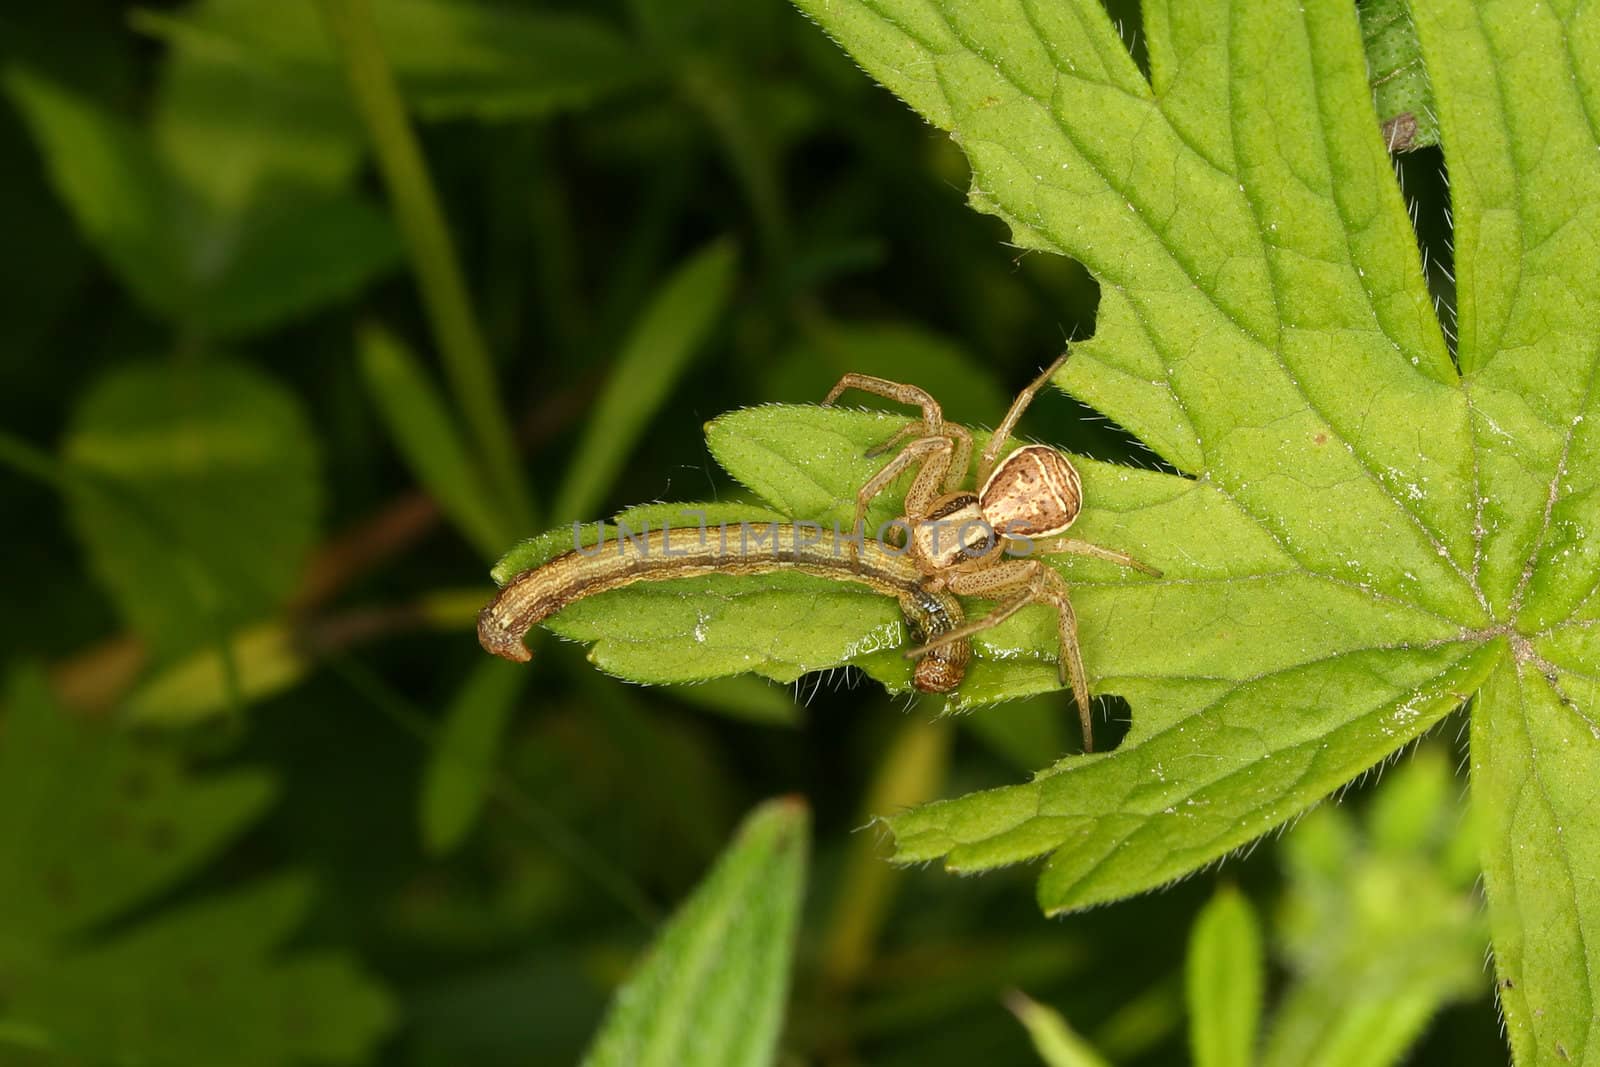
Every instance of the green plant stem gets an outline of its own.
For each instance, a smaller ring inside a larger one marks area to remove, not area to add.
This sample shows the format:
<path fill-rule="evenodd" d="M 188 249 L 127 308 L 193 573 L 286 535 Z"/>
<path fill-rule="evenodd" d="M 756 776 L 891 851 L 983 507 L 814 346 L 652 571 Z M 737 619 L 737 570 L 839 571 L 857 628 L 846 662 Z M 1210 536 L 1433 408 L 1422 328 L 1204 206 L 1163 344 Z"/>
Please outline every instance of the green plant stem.
<path fill-rule="evenodd" d="M 502 772 L 495 773 L 490 794 L 503 805 L 504 809 L 538 836 L 544 845 L 646 928 L 654 928 L 662 918 L 659 908 L 625 870 L 592 845 L 577 831 Z M 329 669 L 363 697 L 386 718 L 431 751 L 437 743 L 437 728 L 419 709 L 355 657 L 342 654 L 328 659 Z"/>
<path fill-rule="evenodd" d="M 870 962 L 902 873 L 884 862 L 885 848 L 880 833 L 858 833 L 846 861 L 823 943 L 821 969 L 829 993 L 844 994 L 858 981 Z M 912 718 L 895 735 L 870 785 L 864 803 L 866 817 L 923 804 L 937 796 L 948 770 L 952 732 L 950 720 L 927 722 Z"/>
<path fill-rule="evenodd" d="M 463 275 L 434 189 L 392 71 L 383 52 L 369 0 L 318 0 L 322 15 L 343 58 L 357 108 L 365 123 L 408 250 L 453 394 L 481 454 L 486 471 L 519 528 L 532 528 L 532 506 L 518 463 L 510 425 L 501 406 L 486 345 L 471 306 Z"/>

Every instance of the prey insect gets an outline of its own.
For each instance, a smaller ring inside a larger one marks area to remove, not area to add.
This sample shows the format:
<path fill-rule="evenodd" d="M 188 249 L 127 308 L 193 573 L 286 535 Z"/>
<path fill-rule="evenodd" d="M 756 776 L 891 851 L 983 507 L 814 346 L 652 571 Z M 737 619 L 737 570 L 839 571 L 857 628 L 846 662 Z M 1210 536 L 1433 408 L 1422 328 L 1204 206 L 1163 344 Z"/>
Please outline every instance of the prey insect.
<path fill-rule="evenodd" d="M 951 592 L 928 585 L 922 572 L 902 556 L 873 541 L 860 546 L 860 555 L 847 554 L 833 532 L 778 523 L 762 524 L 763 537 L 751 546 L 744 538 L 721 536 L 696 527 L 653 530 L 639 538 L 622 538 L 600 552 L 575 549 L 514 577 L 478 615 L 479 641 L 488 652 L 522 663 L 532 658 L 523 640 L 528 630 L 579 599 L 642 581 L 676 579 L 711 574 L 749 575 L 793 571 L 861 584 L 898 600 L 912 638 L 926 653 L 913 668 L 913 685 L 924 692 L 946 692 L 960 685 L 970 657 L 970 642 L 964 634 L 951 637 L 965 622 L 961 604 Z"/>
<path fill-rule="evenodd" d="M 1067 553 L 1089 556 L 1157 576 L 1161 573 L 1126 554 L 1062 536 L 1077 519 L 1083 504 L 1081 477 L 1063 452 L 1042 444 L 1024 444 L 1001 457 L 1011 433 L 1035 396 L 1068 359 L 1069 349 L 1021 391 L 980 455 L 973 489 L 964 488 L 974 443 L 967 428 L 945 421 L 939 404 L 921 388 L 862 374 L 846 374 L 827 395 L 824 406 L 832 404 L 852 388 L 920 408 L 922 416 L 873 452 L 880 455 L 909 439 L 899 452 L 858 490 L 854 520 L 860 529 L 871 501 L 910 468 L 916 471 L 905 497 L 901 524 L 908 531 L 906 556 L 922 575 L 927 590 L 999 601 L 989 614 L 946 630 L 905 654 L 923 658 L 1001 623 L 1029 604 L 1043 604 L 1057 613 L 1060 681 L 1071 686 L 1080 718 L 1085 752 L 1093 750 L 1090 694 L 1078 639 L 1078 623 L 1064 578 L 1037 555 Z"/>

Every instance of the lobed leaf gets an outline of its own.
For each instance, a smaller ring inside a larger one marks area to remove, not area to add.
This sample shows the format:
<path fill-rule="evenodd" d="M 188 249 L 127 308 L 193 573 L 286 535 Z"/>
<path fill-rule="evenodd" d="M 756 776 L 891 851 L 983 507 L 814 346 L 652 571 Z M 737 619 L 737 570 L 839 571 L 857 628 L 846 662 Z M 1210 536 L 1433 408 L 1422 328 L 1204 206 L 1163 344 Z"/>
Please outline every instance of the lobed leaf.
<path fill-rule="evenodd" d="M 184 771 L 169 749 L 148 744 L 106 722 L 73 718 L 56 705 L 40 673 L 25 669 L 11 675 L 0 720 L 0 838 L 8 845 L 0 860 L 0 973 L 6 981 L 6 1028 L 61 1062 L 150 1062 L 195 1067 L 224 1062 L 249 1067 L 283 1067 L 308 1062 L 363 1063 L 396 1014 L 388 995 L 347 955 L 323 952 L 274 953 L 302 920 L 311 902 L 306 879 L 282 876 L 218 897 L 187 903 L 104 933 L 106 927 L 190 873 L 261 815 L 275 791 L 269 778 L 251 770 L 196 776 Z"/>
<path fill-rule="evenodd" d="M 1504 1008 L 1513 1051 L 1521 1064 L 1595 1061 L 1600 1048 L 1600 879 L 1595 876 L 1600 820 L 1600 698 L 1591 679 L 1600 648 L 1592 623 L 1600 562 L 1590 534 L 1600 516 L 1600 437 L 1596 433 L 1600 355 L 1593 310 L 1600 305 L 1600 280 L 1590 266 L 1600 245 L 1600 165 L 1594 116 L 1600 112 L 1600 24 L 1591 10 L 1442 1 L 1416 9 L 1418 31 L 1438 99 L 1442 137 L 1451 172 L 1464 392 L 1470 401 L 1477 544 L 1474 569 L 1497 620 L 1511 633 L 1509 651 L 1473 708 L 1473 804 L 1484 816 L 1483 862 Z"/>
<path fill-rule="evenodd" d="M 1583 9 L 1441 0 L 1414 10 L 1452 179 L 1461 329 L 1458 374 L 1433 311 L 1371 96 L 1356 11 L 1334 4 L 1143 5 L 1151 76 L 1141 76 L 1098 2 L 1039 5 L 1026 0 L 798 0 L 873 75 L 961 143 L 973 167 L 973 206 L 1006 219 L 1018 244 L 1079 258 L 1103 287 L 1097 334 L 1063 370 L 1059 383 L 1123 424 L 1195 481 L 1161 489 L 1132 477 L 1149 498 L 1118 501 L 1140 555 L 1167 572 L 1164 581 L 1079 592 L 1093 684 L 1130 698 L 1135 725 L 1117 753 L 1060 765 L 1029 784 L 948 801 L 890 819 L 905 862 L 937 858 L 965 871 L 1052 853 L 1039 892 L 1048 911 L 1079 907 L 1152 887 L 1223 854 L 1373 764 L 1489 681 L 1474 710 L 1474 788 L 1485 810 L 1499 812 L 1484 856 L 1513 1045 L 1523 1063 L 1584 1059 L 1600 1002 L 1600 901 L 1592 871 L 1600 734 L 1589 681 L 1600 557 L 1593 546 L 1599 439 L 1593 429 L 1600 170 L 1592 115 L 1600 113 L 1595 16 Z M 1087 477 L 1089 515 L 1105 505 L 1102 487 Z"/>

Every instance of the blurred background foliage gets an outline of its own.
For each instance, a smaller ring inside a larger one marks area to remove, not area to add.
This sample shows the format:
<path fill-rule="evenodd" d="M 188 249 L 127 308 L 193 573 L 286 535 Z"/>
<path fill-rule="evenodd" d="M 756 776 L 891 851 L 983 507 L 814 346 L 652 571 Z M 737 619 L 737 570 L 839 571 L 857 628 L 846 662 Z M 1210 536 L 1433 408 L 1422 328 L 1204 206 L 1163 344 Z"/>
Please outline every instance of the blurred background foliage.
<path fill-rule="evenodd" d="M 576 1062 L 607 1018 L 593 1062 L 624 1062 L 662 1019 L 708 1031 L 758 1016 L 791 1064 L 1164 1063 L 1228 1063 L 1253 1046 L 1271 1064 L 1390 1062 L 1410 1045 L 1413 1063 L 1504 1063 L 1488 987 L 1452 725 L 1352 816 L 1326 809 L 1225 867 L 1223 896 L 1211 874 L 1115 908 L 1048 922 L 1037 914 L 1028 870 L 965 881 L 883 865 L 869 815 L 1013 780 L 1079 746 L 1065 700 L 1023 701 L 934 722 L 935 704 L 897 704 L 848 673 L 806 679 L 791 691 L 750 678 L 646 691 L 599 676 L 576 647 L 545 640 L 529 669 L 486 661 L 470 630 L 492 560 L 516 538 L 647 500 L 734 497 L 704 452 L 701 423 L 742 404 L 816 400 L 848 369 L 926 385 L 958 421 L 993 422 L 1009 395 L 1070 339 L 1092 333 L 1097 288 L 1073 262 L 1008 249 L 1000 224 L 966 210 L 959 151 L 872 83 L 783 0 L 205 0 L 183 4 L 65 0 L 0 12 L 0 223 L 13 251 L 0 268 L 0 505 L 8 518 L 1 625 L 9 676 L 0 726 L 0 1063 L 196 1064 Z M 1024 430 L 1078 452 L 1141 465 L 1154 460 L 1117 429 L 1057 392 L 1036 405 Z M 1398 164 L 1436 262 L 1447 247 L 1438 152 L 1424 149 Z M 696 989 L 675 1017 L 605 1007 L 630 972 L 639 988 Z M 693 958 L 740 976 L 751 1006 L 681 977 Z M 762 808 L 698 892 L 747 810 L 780 793 L 805 799 Z M 716 924 L 753 897 L 768 902 L 749 928 Z M 635 957 L 691 892 L 646 969 Z M 1135 9 L 1114 4 L 1137 56 Z"/>

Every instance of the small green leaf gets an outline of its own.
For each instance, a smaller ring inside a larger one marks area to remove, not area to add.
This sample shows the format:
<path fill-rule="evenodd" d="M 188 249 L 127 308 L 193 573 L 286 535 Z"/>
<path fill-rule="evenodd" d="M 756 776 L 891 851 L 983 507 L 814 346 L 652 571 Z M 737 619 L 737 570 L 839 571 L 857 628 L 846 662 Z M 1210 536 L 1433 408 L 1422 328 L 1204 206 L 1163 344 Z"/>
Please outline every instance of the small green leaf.
<path fill-rule="evenodd" d="M 1048 1067 L 1110 1067 L 1109 1063 L 1053 1009 L 1034 1000 L 1019 992 L 1014 991 L 1007 996 L 1007 1006 L 1027 1030 L 1040 1057 Z"/>
<path fill-rule="evenodd" d="M 308 673 L 313 661 L 288 624 L 281 622 L 268 622 L 237 631 L 223 648 L 207 647 L 157 672 L 139 686 L 121 709 L 131 725 L 172 728 L 190 726 L 233 709 L 237 703 L 252 704 L 292 687 Z"/>
<path fill-rule="evenodd" d="M 508 538 L 502 511 L 496 507 L 484 478 L 472 461 L 458 426 L 434 384 L 409 349 L 387 331 L 374 327 L 360 331 L 358 345 L 363 376 L 389 431 L 416 477 L 471 543 L 492 558 Z"/>
<path fill-rule="evenodd" d="M 794 573 L 764 575 L 721 575 L 642 582 L 579 600 L 544 624 L 559 636 L 594 644 L 589 659 L 605 671 L 630 680 L 653 684 L 687 683 L 750 672 L 788 683 L 811 671 L 847 664 L 856 664 L 895 693 L 910 689 L 911 667 L 897 651 L 906 641 L 905 624 L 898 603 L 861 585 Z M 616 517 L 624 536 L 662 527 L 694 528 L 704 520 L 709 538 L 724 537 L 736 548 L 742 537 L 763 538 L 767 524 L 786 521 L 785 515 L 750 504 L 719 503 L 663 504 L 630 509 Z M 581 526 L 555 530 L 515 545 L 491 572 L 499 585 L 577 546 L 592 547 L 599 539 L 598 525 Z M 606 525 L 605 542 L 616 544 L 620 527 Z M 860 420 L 860 413 L 840 413 Z"/>
<path fill-rule="evenodd" d="M 1186 994 L 1190 1020 L 1190 1041 L 1195 1067 L 1246 1067 L 1254 1061 L 1264 981 L 1264 963 L 1259 925 L 1249 901 L 1234 888 L 1226 888 L 1218 892 L 1199 913 L 1191 931 L 1186 964 Z"/>
<path fill-rule="evenodd" d="M 138 365 L 127 367 L 98 382 L 82 397 L 63 445 L 64 458 L 77 477 L 70 495 L 70 516 L 95 568 L 130 624 L 164 650 L 186 649 L 276 608 L 291 589 L 315 533 L 320 492 L 313 434 L 294 396 L 245 365 L 212 360 L 196 365 Z"/>
<path fill-rule="evenodd" d="M 425 771 L 419 802 L 423 844 L 429 855 L 440 856 L 454 849 L 472 828 L 489 794 L 495 777 L 498 748 L 528 672 L 508 663 L 490 660 L 477 665 L 448 708 Z"/>
<path fill-rule="evenodd" d="M 328 304 L 353 297 L 369 282 L 396 267 L 400 259 L 400 242 L 394 227 L 379 209 L 359 195 L 293 186 L 265 187 L 236 213 L 212 212 L 204 227 L 190 235 L 191 289 L 181 313 L 184 326 L 225 336 L 256 332 L 290 321 Z M 208 243 L 227 250 L 219 264 L 203 253 Z"/>
<path fill-rule="evenodd" d="M 1453 869 L 1447 858 L 1454 838 L 1473 835 L 1453 803 L 1459 789 L 1443 751 L 1427 746 L 1389 776 L 1367 814 L 1364 832 L 1345 811 L 1326 806 L 1311 814 L 1283 840 L 1289 883 L 1280 916 L 1279 938 L 1294 978 L 1272 1021 L 1262 1062 L 1270 1067 L 1384 1067 L 1398 1062 L 1441 1005 L 1487 992 L 1482 960 L 1488 927 L 1472 891 L 1474 872 Z M 1402 821 L 1400 808 L 1413 807 Z"/>
<path fill-rule="evenodd" d="M 868 454 L 901 431 L 910 420 L 904 412 L 866 412 L 841 408 L 825 409 L 815 406 L 770 405 L 725 413 L 706 425 L 707 444 L 713 456 L 732 476 L 786 516 L 828 524 L 836 522 L 847 531 L 854 513 L 856 492 L 886 461 Z M 866 533 L 870 537 L 900 514 L 903 494 L 910 481 L 909 475 L 896 481 L 868 508 Z"/>
<path fill-rule="evenodd" d="M 134 128 L 102 112 L 91 103 L 22 68 L 11 68 L 5 72 L 5 87 L 29 127 L 47 163 L 50 176 L 85 236 L 93 243 L 135 298 L 155 313 L 174 317 L 185 303 L 191 269 L 176 239 L 180 217 L 198 215 L 202 210 L 191 194 L 172 180 L 149 143 Z"/>
<path fill-rule="evenodd" d="M 385 0 L 373 7 L 385 49 L 407 98 L 429 118 L 475 117 L 486 120 L 523 119 L 586 106 L 655 76 L 652 59 L 601 20 L 583 15 L 511 8 L 503 5 L 439 0 Z M 139 13 L 140 28 L 182 43 L 186 48 L 319 91 L 325 106 L 343 119 L 349 108 L 329 44 L 311 4 L 284 5 L 273 0 L 207 0 L 176 16 L 149 11 Z"/>
<path fill-rule="evenodd" d="M 366 148 L 363 132 L 352 110 L 345 103 L 330 101 L 326 86 L 317 80 L 288 77 L 268 65 L 244 63 L 236 50 L 212 38 L 177 32 L 165 36 L 166 50 L 149 125 L 157 151 L 184 183 L 231 214 L 244 210 L 266 187 L 285 186 L 329 193 L 347 188 Z M 190 4 L 181 15 L 135 11 L 130 18 L 135 29 L 155 29 L 198 16 L 208 5 Z M 279 5 L 278 19 L 298 19 L 310 5 Z M 257 33 L 266 30 L 266 22 L 257 22 Z"/>
<path fill-rule="evenodd" d="M 19 69 L 7 73 L 6 86 L 29 122 L 59 192 L 84 232 L 135 296 L 151 311 L 191 329 L 227 335 L 261 329 L 347 295 L 398 262 L 399 240 L 385 217 L 366 201 L 345 192 L 278 180 L 250 185 L 236 203 L 223 201 L 178 173 L 148 135 L 69 92 Z"/>
<path fill-rule="evenodd" d="M 242 771 L 196 779 L 186 777 L 168 751 L 140 743 L 103 722 L 74 719 L 56 705 L 39 673 L 21 670 L 10 678 L 0 725 L 0 839 L 8 843 L 0 859 L 0 970 L 41 957 L 57 944 L 150 898 L 202 864 L 264 810 L 273 792 L 270 781 L 259 773 Z"/>
<path fill-rule="evenodd" d="M 804 883 L 809 813 L 799 800 L 781 799 L 764 804 L 748 817 L 716 865 L 663 929 L 639 968 L 617 994 L 604 1022 L 582 1063 L 586 1067 L 670 1067 L 691 1063 L 719 1064 L 723 1067 L 762 1067 L 773 1064 L 786 1003 L 789 975 Z"/>
<path fill-rule="evenodd" d="M 1381 122 L 1385 141 L 1391 152 L 1409 151 L 1439 143 L 1439 129 L 1431 87 L 1407 0 L 1363 0 L 1357 6 L 1377 115 Z"/>
<path fill-rule="evenodd" d="M 587 421 L 553 508 L 556 519 L 581 519 L 600 503 L 650 422 L 722 316 L 731 295 L 736 262 L 734 246 L 719 240 L 692 256 L 663 283 L 633 327 L 610 372 L 606 386 Z"/>

